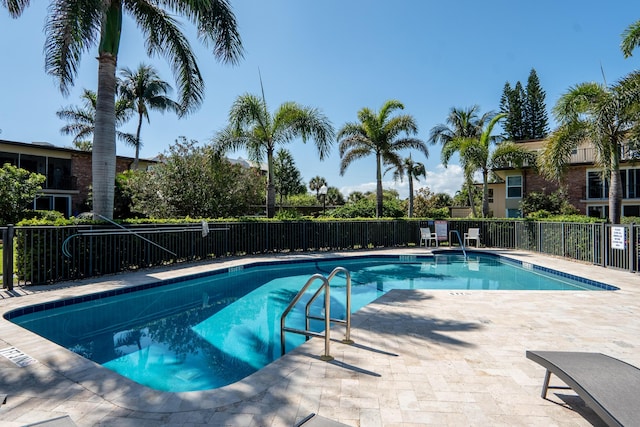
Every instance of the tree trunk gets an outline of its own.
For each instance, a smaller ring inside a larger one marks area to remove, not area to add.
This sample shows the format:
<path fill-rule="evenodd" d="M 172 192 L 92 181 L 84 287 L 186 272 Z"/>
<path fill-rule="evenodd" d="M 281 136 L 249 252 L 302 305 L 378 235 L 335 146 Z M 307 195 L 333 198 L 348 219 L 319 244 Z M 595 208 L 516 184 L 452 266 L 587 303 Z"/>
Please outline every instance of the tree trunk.
<path fill-rule="evenodd" d="M 473 196 L 474 191 L 474 187 L 472 181 L 468 180 L 467 182 L 468 192 L 468 196 L 471 209 L 472 213 L 472 217 L 477 217 L 477 213 L 476 212 L 474 194 Z"/>
<path fill-rule="evenodd" d="M 489 213 L 488 190 L 488 171 L 487 169 L 483 169 L 483 188 L 482 211 L 482 216 L 483 218 L 487 218 Z"/>
<path fill-rule="evenodd" d="M 115 98 L 116 78 L 116 57 L 108 53 L 102 53 L 98 59 L 99 63 L 97 99 L 92 154 L 92 181 L 93 185 L 92 192 L 94 219 L 108 218 L 112 219 L 113 215 L 116 160 Z"/>
<path fill-rule="evenodd" d="M 413 188 L 413 181 L 412 174 L 410 173 L 408 174 L 409 186 L 409 201 L 408 214 L 408 218 L 412 218 L 413 216 L 413 205 L 414 201 Z"/>
<path fill-rule="evenodd" d="M 609 219 L 612 224 L 620 224 L 621 214 L 622 188 L 621 183 L 619 165 L 619 150 L 617 145 L 616 145 L 612 154 L 612 160 L 609 191 Z"/>
<path fill-rule="evenodd" d="M 275 215 L 275 201 L 276 197 L 274 183 L 273 160 L 273 148 L 271 147 L 267 149 L 268 174 L 267 185 L 266 205 L 267 217 L 272 219 Z"/>
<path fill-rule="evenodd" d="M 376 175 L 376 217 L 379 218 L 383 216 L 383 191 L 382 184 L 381 161 L 381 157 L 379 153 L 376 153 L 376 168 L 377 166 Z"/>
<path fill-rule="evenodd" d="M 143 115 L 141 111 L 139 114 L 139 120 L 137 128 L 135 144 L 135 156 L 133 166 L 133 170 L 137 170 L 138 168 L 139 158 L 140 142 L 141 128 L 143 119 Z"/>

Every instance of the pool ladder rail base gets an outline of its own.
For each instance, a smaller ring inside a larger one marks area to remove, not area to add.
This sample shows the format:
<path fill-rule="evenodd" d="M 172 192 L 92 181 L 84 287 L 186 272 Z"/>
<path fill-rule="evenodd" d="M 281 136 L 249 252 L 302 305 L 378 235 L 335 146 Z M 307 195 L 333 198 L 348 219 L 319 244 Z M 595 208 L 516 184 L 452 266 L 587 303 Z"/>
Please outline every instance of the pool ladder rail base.
<path fill-rule="evenodd" d="M 345 267 L 337 267 L 326 277 L 318 273 L 311 276 L 283 312 L 280 323 L 281 325 L 281 355 L 286 354 L 285 332 L 290 332 L 305 335 L 307 341 L 311 337 L 319 337 L 324 338 L 325 344 L 324 354 L 320 356 L 320 360 L 327 361 L 335 360 L 330 354 L 330 339 L 331 323 L 345 324 L 346 328 L 345 338 L 341 342 L 345 344 L 355 344 L 350 335 L 351 323 L 351 278 L 350 273 Z M 346 277 L 346 312 L 345 319 L 335 319 L 330 317 L 330 281 L 339 273 L 344 273 Z M 322 284 L 316 291 L 306 304 L 305 309 L 305 330 L 287 327 L 285 324 L 286 317 L 293 308 L 299 301 L 308 289 L 316 280 L 320 280 Z M 324 316 L 316 316 L 310 314 L 310 308 L 312 304 L 323 291 L 324 293 Z M 325 322 L 325 330 L 324 334 L 316 332 L 310 330 L 310 320 L 320 320 Z"/>

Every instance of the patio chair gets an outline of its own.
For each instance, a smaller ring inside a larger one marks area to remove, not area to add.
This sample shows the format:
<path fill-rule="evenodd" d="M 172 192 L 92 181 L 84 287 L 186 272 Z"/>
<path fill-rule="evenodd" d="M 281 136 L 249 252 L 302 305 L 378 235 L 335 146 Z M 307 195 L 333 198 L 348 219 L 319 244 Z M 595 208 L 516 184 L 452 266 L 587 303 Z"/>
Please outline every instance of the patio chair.
<path fill-rule="evenodd" d="M 420 228 L 420 246 L 422 246 L 422 244 L 423 240 L 425 244 L 425 248 L 427 246 L 427 242 L 429 242 L 429 246 L 431 245 L 431 241 L 435 242 L 435 245 L 437 248 L 438 244 L 438 240 L 437 235 L 435 232 L 431 232 L 430 228 L 426 227 L 428 228 Z"/>
<path fill-rule="evenodd" d="M 637 425 L 640 418 L 640 405 L 638 405 L 638 396 L 640 396 L 640 369 L 618 359 L 599 353 L 552 351 L 526 351 L 526 357 L 546 368 L 546 372 L 542 390 L 541 397 L 545 399 L 549 388 L 571 389 L 609 426 L 628 426 Z M 549 382 L 552 372 L 569 387 L 557 386 L 550 386 Z"/>
<path fill-rule="evenodd" d="M 464 238 L 463 238 L 465 246 L 468 246 L 469 241 L 476 241 L 475 246 L 478 247 L 480 246 L 480 241 L 479 228 L 470 228 L 467 233 L 464 233 Z"/>

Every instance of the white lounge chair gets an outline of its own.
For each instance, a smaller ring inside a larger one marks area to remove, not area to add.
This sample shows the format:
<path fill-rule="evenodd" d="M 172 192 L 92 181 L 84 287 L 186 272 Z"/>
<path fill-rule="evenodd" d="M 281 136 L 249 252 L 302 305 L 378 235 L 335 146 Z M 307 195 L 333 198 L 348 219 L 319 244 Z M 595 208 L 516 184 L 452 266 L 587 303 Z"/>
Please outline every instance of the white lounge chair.
<path fill-rule="evenodd" d="M 435 242 L 435 245 L 437 248 L 438 244 L 438 240 L 437 235 L 435 232 L 431 232 L 430 228 L 426 227 L 428 228 L 420 228 L 420 245 L 421 247 L 423 240 L 426 248 L 428 242 L 429 242 L 429 246 L 431 245 L 431 241 Z"/>
<path fill-rule="evenodd" d="M 470 241 L 476 241 L 475 246 L 478 247 L 480 246 L 480 241 L 479 228 L 470 228 L 467 233 L 464 233 L 464 243 L 467 247 Z"/>

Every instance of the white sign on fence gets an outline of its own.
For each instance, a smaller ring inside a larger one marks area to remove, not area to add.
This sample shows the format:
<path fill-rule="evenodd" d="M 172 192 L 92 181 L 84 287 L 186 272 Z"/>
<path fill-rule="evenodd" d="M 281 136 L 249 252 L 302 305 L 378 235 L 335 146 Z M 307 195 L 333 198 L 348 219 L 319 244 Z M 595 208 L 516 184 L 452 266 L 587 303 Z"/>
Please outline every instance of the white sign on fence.
<path fill-rule="evenodd" d="M 626 249 L 625 240 L 625 235 L 626 227 L 611 227 L 611 249 L 617 249 L 622 250 Z"/>

